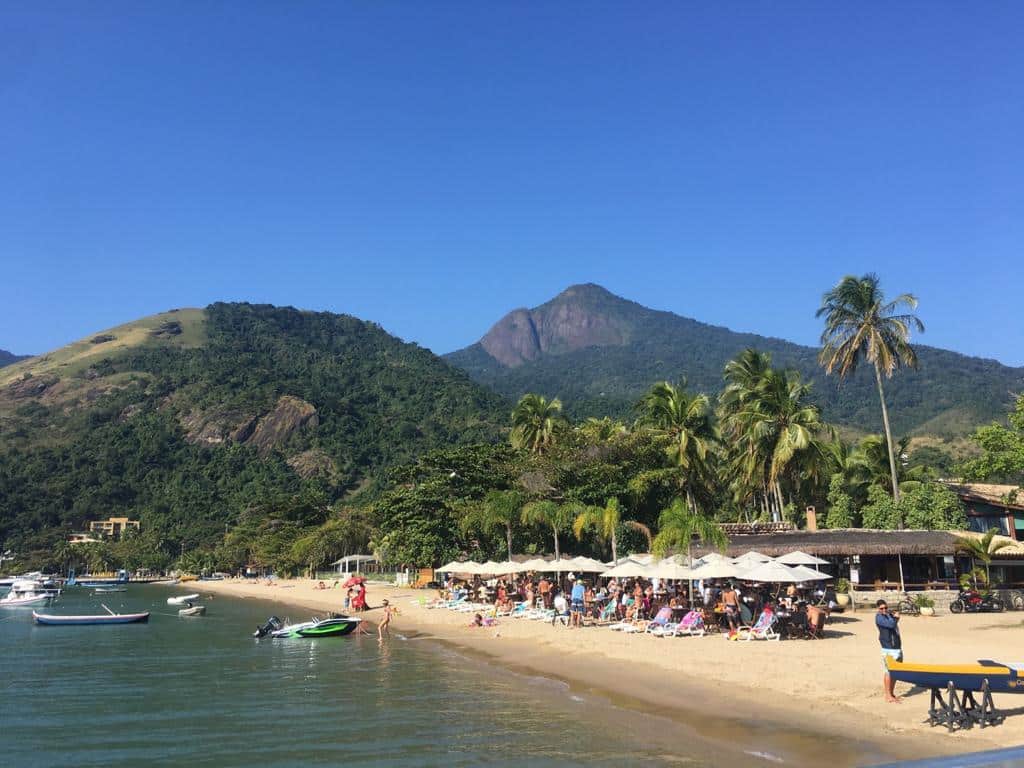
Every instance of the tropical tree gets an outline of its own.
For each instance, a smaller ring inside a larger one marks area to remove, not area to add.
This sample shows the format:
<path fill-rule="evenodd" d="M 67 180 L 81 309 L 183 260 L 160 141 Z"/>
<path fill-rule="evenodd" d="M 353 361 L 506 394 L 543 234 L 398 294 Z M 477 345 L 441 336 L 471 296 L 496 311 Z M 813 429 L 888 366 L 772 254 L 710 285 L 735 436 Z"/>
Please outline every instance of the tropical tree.
<path fill-rule="evenodd" d="M 685 494 L 686 502 L 692 513 L 697 514 L 697 495 L 707 495 L 712 484 L 712 470 L 713 452 L 717 438 L 711 419 L 709 398 L 703 394 L 690 394 L 683 386 L 677 387 L 666 381 L 654 385 L 638 404 L 640 414 L 639 423 L 655 435 L 663 436 L 667 441 L 666 453 L 678 472 L 680 485 Z"/>
<path fill-rule="evenodd" d="M 642 533 L 647 538 L 649 546 L 651 542 L 651 532 L 649 528 L 638 521 L 622 519 L 622 508 L 617 498 L 609 498 L 604 507 L 592 506 L 586 508 L 577 515 L 573 524 L 573 530 L 578 540 L 582 539 L 584 532 L 591 529 L 595 530 L 601 539 L 610 543 L 613 563 L 617 563 L 618 559 L 617 550 L 617 532 L 620 526 L 629 527 Z"/>
<path fill-rule="evenodd" d="M 602 418 L 589 417 L 583 424 L 579 425 L 578 430 L 589 440 L 594 443 L 607 443 L 628 433 L 627 427 L 622 423 L 606 416 Z"/>
<path fill-rule="evenodd" d="M 534 454 L 542 454 L 555 443 L 558 431 L 566 424 L 562 412 L 562 405 L 558 397 L 549 401 L 544 397 L 536 394 L 529 393 L 522 396 L 512 412 L 512 429 L 510 435 L 510 442 L 515 449 L 524 449 Z"/>
<path fill-rule="evenodd" d="M 876 485 L 887 489 L 891 487 L 891 469 L 888 462 L 889 452 L 888 444 L 884 435 L 868 435 L 863 438 L 851 454 L 848 465 L 853 487 L 864 494 L 869 486 Z M 897 442 L 895 452 L 897 486 L 902 494 L 919 487 L 926 478 L 928 471 L 924 465 L 909 466 L 906 462 L 909 447 L 910 437 L 904 437 Z"/>
<path fill-rule="evenodd" d="M 999 534 L 999 529 L 994 527 L 978 538 L 963 536 L 958 536 L 955 545 L 956 551 L 965 553 L 972 557 L 972 560 L 982 562 L 985 568 L 986 583 L 990 583 L 990 565 L 994 555 L 1003 549 L 1014 546 L 1014 542 L 1007 538 L 1001 541 L 996 541 L 995 537 Z"/>
<path fill-rule="evenodd" d="M 664 557 L 670 550 L 687 552 L 687 565 L 692 564 L 692 547 L 694 538 L 719 550 L 724 550 L 728 543 L 726 535 L 719 526 L 696 510 L 691 509 L 683 499 L 676 497 L 670 506 L 661 512 L 658 519 L 658 533 L 654 538 L 652 546 L 653 553 L 658 557 Z M 693 600 L 691 580 L 689 594 L 691 605 Z"/>
<path fill-rule="evenodd" d="M 578 512 L 578 506 L 570 504 L 562 505 L 550 500 L 540 500 L 528 503 L 522 510 L 521 519 L 524 524 L 545 526 L 550 528 L 553 535 L 555 559 L 560 560 L 559 535 L 570 527 Z"/>
<path fill-rule="evenodd" d="M 902 294 L 891 301 L 886 301 L 878 276 L 870 273 L 862 277 L 846 276 L 832 289 L 825 294 L 816 316 L 825 318 L 825 328 L 821 337 L 822 348 L 818 359 L 828 374 L 837 373 L 841 379 L 852 375 L 862 361 L 873 365 L 881 407 L 887 446 L 893 496 L 898 502 L 900 493 L 892 435 L 883 386 L 883 378 L 890 378 L 901 366 L 917 367 L 917 356 L 910 343 L 911 329 L 924 332 L 924 325 L 912 312 L 917 306 L 917 300 L 912 294 Z"/>
<path fill-rule="evenodd" d="M 523 496 L 515 490 L 493 491 L 488 492 L 482 502 L 471 502 L 459 524 L 465 534 L 476 529 L 485 532 L 497 529 L 504 529 L 507 544 L 508 560 L 512 560 L 513 548 L 513 525 L 521 519 L 523 503 Z"/>

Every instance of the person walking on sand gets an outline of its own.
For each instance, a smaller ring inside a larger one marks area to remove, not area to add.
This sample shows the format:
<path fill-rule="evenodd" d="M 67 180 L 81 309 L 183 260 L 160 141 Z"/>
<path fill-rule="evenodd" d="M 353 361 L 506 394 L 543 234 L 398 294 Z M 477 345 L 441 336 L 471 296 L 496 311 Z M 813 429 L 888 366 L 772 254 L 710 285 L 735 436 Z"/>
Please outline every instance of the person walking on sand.
<path fill-rule="evenodd" d="M 389 628 L 393 615 L 397 613 L 397 609 L 391 607 L 388 600 L 386 598 L 382 603 L 383 619 L 378 625 L 378 635 L 379 641 L 383 641 L 385 634 L 390 635 Z"/>
<path fill-rule="evenodd" d="M 884 672 L 883 687 L 886 701 L 890 703 L 899 703 L 903 700 L 894 693 L 894 683 L 888 671 L 887 660 L 902 661 L 903 657 L 902 647 L 898 624 L 900 617 L 898 612 L 889 613 L 887 604 L 885 600 L 879 599 L 876 604 L 877 610 L 875 622 L 879 632 L 879 640 L 881 647 L 882 660 Z"/>

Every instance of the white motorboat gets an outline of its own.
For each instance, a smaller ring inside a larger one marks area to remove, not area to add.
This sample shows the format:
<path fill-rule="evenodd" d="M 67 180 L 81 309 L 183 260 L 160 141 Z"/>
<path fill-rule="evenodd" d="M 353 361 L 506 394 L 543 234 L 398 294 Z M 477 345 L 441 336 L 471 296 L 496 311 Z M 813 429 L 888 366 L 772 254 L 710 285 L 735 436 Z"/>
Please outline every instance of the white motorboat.
<path fill-rule="evenodd" d="M 169 605 L 184 605 L 196 600 L 200 597 L 198 593 L 191 594 L 168 598 L 166 603 Z"/>
<path fill-rule="evenodd" d="M 39 580 L 21 579 L 15 579 L 7 595 L 0 599 L 0 607 L 5 608 L 46 604 L 58 595 L 60 590 L 48 590 Z"/>

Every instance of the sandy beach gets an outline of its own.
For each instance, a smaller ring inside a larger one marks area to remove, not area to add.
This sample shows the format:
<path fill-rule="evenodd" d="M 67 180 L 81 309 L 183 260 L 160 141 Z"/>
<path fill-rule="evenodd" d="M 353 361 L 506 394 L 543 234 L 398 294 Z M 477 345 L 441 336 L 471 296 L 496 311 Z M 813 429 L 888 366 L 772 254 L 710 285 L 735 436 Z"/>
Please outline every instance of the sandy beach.
<path fill-rule="evenodd" d="M 497 628 L 470 628 L 471 614 L 424 608 L 419 602 L 434 595 L 430 592 L 369 584 L 369 603 L 377 607 L 387 597 L 399 610 L 392 629 L 397 636 L 446 642 L 510 670 L 560 679 L 580 691 L 607 697 L 614 704 L 673 718 L 711 738 L 735 738 L 737 728 L 758 729 L 776 750 L 790 747 L 794 755 L 827 750 L 831 765 L 855 765 L 867 752 L 891 759 L 917 758 L 995 748 L 1024 742 L 1024 708 L 1015 697 L 996 695 L 996 704 L 1008 717 L 999 727 L 952 733 L 924 724 L 929 701 L 928 691 L 897 684 L 903 703 L 887 704 L 882 697 L 880 656 L 872 610 L 833 616 L 821 641 L 727 642 L 718 634 L 700 638 L 659 638 L 648 635 L 625 635 L 602 628 L 569 629 L 531 620 L 503 619 Z M 1023 632 L 1021 613 L 995 614 L 904 618 L 901 624 L 906 659 L 924 663 L 972 662 L 979 658 L 1020 661 Z M 283 581 L 271 586 L 243 581 L 189 583 L 173 588 L 279 602 L 294 608 L 293 619 L 310 612 L 343 611 L 343 590 L 315 590 L 315 582 L 303 580 Z M 366 611 L 366 620 L 376 623 L 380 610 Z M 871 744 L 870 751 L 853 748 Z"/>

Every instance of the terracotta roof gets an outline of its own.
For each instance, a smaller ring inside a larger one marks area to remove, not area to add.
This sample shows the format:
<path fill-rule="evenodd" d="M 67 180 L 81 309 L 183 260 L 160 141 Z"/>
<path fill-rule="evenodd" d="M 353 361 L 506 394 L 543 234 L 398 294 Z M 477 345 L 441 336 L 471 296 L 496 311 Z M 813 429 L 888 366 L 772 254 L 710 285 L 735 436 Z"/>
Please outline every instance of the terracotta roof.
<path fill-rule="evenodd" d="M 978 483 L 961 483 L 946 481 L 945 485 L 963 498 L 968 499 L 973 499 L 995 505 L 1018 510 L 1024 510 L 1024 489 L 1014 485 L 1009 485 Z"/>

